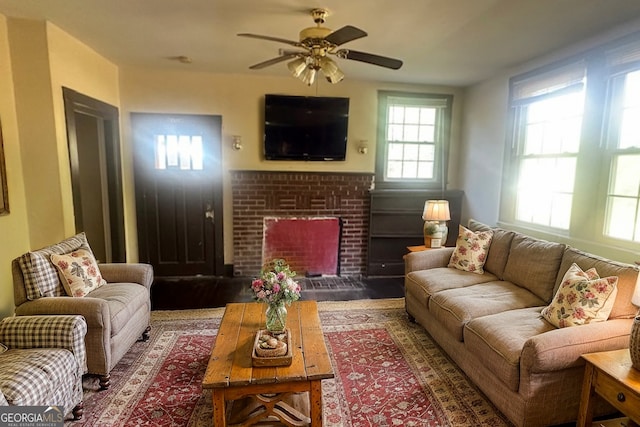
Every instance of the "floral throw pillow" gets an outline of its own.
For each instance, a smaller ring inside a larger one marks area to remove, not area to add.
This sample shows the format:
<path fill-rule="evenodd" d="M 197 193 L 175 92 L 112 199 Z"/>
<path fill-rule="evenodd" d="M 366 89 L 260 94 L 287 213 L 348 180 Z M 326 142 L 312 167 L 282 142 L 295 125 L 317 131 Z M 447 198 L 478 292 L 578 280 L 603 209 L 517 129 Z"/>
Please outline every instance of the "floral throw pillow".
<path fill-rule="evenodd" d="M 459 226 L 459 234 L 457 238 L 456 247 L 450 259 L 448 266 L 464 271 L 480 274 L 484 273 L 483 265 L 484 266 L 493 235 L 493 231 L 489 230 L 481 232 L 474 232 L 468 229 L 463 226 Z"/>
<path fill-rule="evenodd" d="M 91 251 L 86 249 L 81 248 L 64 255 L 51 254 L 51 261 L 59 271 L 62 277 L 62 282 L 67 294 L 74 297 L 84 297 L 90 292 L 107 283 L 102 277 L 96 261 Z"/>
<path fill-rule="evenodd" d="M 541 313 L 544 318 L 558 328 L 587 324 L 593 322 L 606 321 L 613 307 L 617 293 L 617 287 L 618 277 L 614 276 L 604 278 L 600 278 L 595 268 L 584 271 L 574 262 L 566 273 L 550 305 L 544 308 Z"/>

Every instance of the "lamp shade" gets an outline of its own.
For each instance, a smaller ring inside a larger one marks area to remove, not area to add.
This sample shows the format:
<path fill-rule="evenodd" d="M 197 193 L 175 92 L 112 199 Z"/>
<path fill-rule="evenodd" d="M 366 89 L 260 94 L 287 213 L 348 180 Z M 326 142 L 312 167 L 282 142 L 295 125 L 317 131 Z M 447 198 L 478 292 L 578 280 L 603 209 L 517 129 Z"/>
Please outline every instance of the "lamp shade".
<path fill-rule="evenodd" d="M 307 67 L 306 61 L 302 58 L 297 58 L 287 64 L 288 67 L 294 77 L 299 78 L 301 78 L 300 77 L 302 73 Z"/>
<path fill-rule="evenodd" d="M 306 84 L 310 86 L 314 83 L 316 75 L 316 69 L 310 66 L 307 66 L 301 74 L 299 78 Z"/>
<path fill-rule="evenodd" d="M 422 219 L 426 221 L 447 221 L 451 219 L 450 217 L 449 202 L 446 200 L 427 200 L 425 203 Z"/>
<path fill-rule="evenodd" d="M 344 78 L 344 74 L 342 72 L 338 67 L 335 62 L 330 59 L 326 57 L 322 57 L 319 61 L 320 68 L 328 81 L 334 84 L 340 82 Z"/>

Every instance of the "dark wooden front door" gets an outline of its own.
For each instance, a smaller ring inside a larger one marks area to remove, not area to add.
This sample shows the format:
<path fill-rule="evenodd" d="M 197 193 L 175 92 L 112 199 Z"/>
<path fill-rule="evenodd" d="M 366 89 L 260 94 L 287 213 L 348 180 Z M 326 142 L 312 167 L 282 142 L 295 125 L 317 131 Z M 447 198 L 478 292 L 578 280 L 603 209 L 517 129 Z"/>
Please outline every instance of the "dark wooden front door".
<path fill-rule="evenodd" d="M 140 261 L 153 264 L 155 276 L 223 275 L 221 129 L 221 116 L 131 113 L 134 138 L 134 166 L 139 255 Z"/>

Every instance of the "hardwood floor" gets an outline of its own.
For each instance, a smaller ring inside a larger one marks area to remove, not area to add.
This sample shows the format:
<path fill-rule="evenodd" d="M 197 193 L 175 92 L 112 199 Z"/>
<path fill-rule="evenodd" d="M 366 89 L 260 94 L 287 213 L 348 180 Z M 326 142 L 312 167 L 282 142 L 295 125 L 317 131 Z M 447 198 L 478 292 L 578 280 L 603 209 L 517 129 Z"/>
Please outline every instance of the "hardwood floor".
<path fill-rule="evenodd" d="M 194 277 L 159 277 L 154 280 L 151 290 L 152 310 L 172 310 L 222 307 L 229 302 L 248 302 L 253 300 L 253 295 L 250 288 L 251 278 L 228 278 L 204 276 Z M 344 277 L 331 276 L 327 277 L 302 278 L 298 279 L 302 288 L 301 299 L 323 301 L 341 301 L 361 299 L 372 299 L 404 297 L 404 277 L 386 277 L 366 278 Z"/>

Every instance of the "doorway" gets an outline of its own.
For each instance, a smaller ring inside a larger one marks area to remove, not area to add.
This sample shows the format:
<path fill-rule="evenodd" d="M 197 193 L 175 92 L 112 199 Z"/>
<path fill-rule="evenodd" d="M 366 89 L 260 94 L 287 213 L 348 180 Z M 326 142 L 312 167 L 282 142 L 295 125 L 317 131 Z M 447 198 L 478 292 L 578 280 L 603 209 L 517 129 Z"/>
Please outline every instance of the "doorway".
<path fill-rule="evenodd" d="M 223 275 L 222 171 L 221 156 L 221 117 L 208 115 L 132 113 L 131 117 L 133 132 L 135 189 L 139 255 L 140 261 L 153 264 L 155 276 L 168 276 Z"/>
<path fill-rule="evenodd" d="M 119 113 L 116 107 L 79 93 L 63 86 L 63 93 L 70 162 L 76 233 L 84 231 L 96 258 L 101 262 L 122 262 L 126 261 L 124 226 L 124 216 L 122 188 L 119 131 Z"/>

